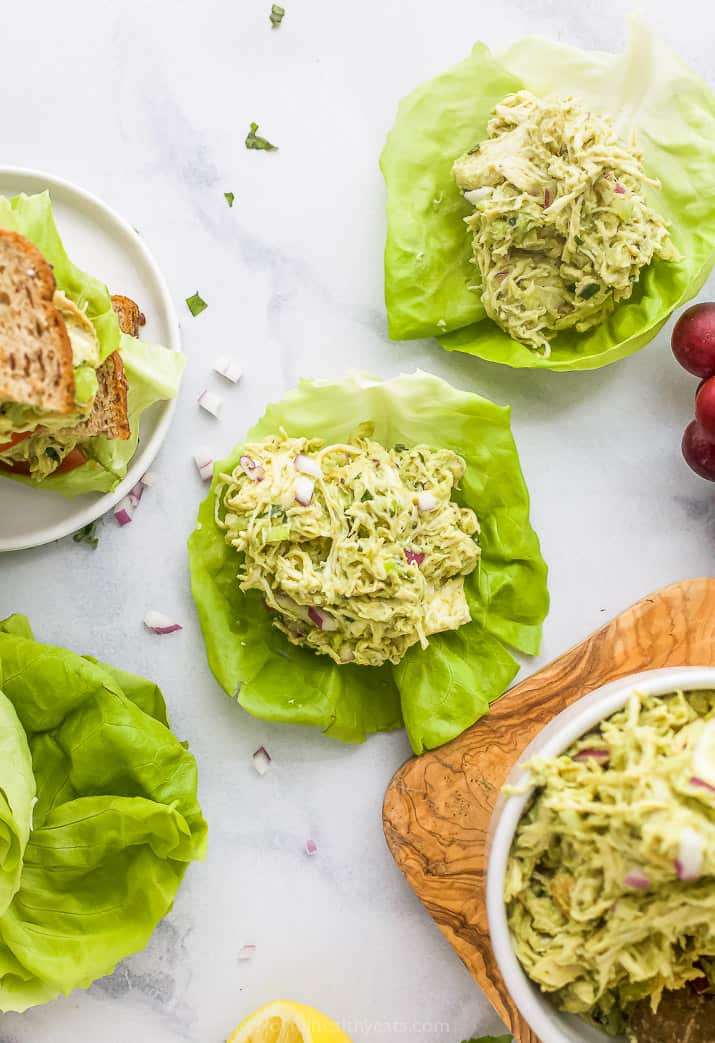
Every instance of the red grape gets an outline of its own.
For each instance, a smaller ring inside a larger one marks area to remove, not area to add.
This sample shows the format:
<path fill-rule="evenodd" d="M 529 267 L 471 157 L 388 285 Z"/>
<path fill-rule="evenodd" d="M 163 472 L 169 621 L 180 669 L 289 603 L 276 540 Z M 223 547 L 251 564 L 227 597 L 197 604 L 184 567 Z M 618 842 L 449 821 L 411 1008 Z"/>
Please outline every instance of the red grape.
<path fill-rule="evenodd" d="M 692 306 L 682 313 L 674 327 L 671 340 L 672 351 L 679 363 L 687 370 L 697 376 L 708 378 L 715 375 L 715 303 L 707 302 Z"/>
<path fill-rule="evenodd" d="M 683 456 L 690 467 L 701 477 L 711 481 L 715 481 L 715 443 L 709 440 L 704 434 L 697 420 L 693 420 L 686 428 L 683 436 L 682 445 Z"/>
<path fill-rule="evenodd" d="M 696 395 L 695 410 L 695 416 L 703 435 L 711 441 L 715 443 L 715 378 L 710 378 L 701 384 Z"/>

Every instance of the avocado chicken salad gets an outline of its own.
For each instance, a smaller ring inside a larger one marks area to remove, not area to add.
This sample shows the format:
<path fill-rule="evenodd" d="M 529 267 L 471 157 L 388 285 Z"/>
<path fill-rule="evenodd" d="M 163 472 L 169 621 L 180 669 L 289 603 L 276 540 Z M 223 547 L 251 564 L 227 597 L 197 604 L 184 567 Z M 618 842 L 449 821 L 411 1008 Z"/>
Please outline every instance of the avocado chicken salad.
<path fill-rule="evenodd" d="M 192 589 L 211 670 L 224 691 L 251 715 L 269 721 L 320 728 L 329 738 L 362 743 L 372 734 L 404 727 L 416 754 L 443 745 L 488 712 L 490 703 L 504 692 L 520 667 L 510 648 L 531 656 L 538 651 L 548 606 L 547 569 L 530 518 L 529 496 L 511 429 L 509 409 L 420 371 L 383 380 L 355 371 L 338 380 L 302 380 L 268 409 L 223 460 L 214 462 L 212 482 L 188 541 Z"/>
<path fill-rule="evenodd" d="M 551 339 L 560 331 L 571 328 L 581 333 L 605 321 L 618 302 L 630 297 L 642 270 L 657 256 L 667 261 L 677 258 L 663 218 L 645 202 L 643 187 L 659 188 L 659 181 L 646 175 L 634 136 L 628 146 L 620 143 L 610 119 L 587 111 L 577 99 L 552 95 L 542 98 L 524 90 L 509 95 L 495 107 L 487 126 L 488 138 L 453 163 L 454 178 L 474 211 L 465 221 L 473 235 L 474 259 L 482 276 L 479 288 L 486 314 L 514 339 L 549 356 Z"/>
<path fill-rule="evenodd" d="M 387 232 L 385 248 L 385 298 L 390 339 L 435 337 L 445 350 L 463 352 L 500 364 L 527 369 L 592 370 L 625 358 L 649 344 L 674 310 L 699 292 L 715 260 L 715 198 L 711 190 L 715 148 L 715 98 L 708 84 L 653 35 L 640 19 L 634 19 L 624 53 L 594 53 L 537 37 L 524 37 L 497 54 L 478 41 L 465 60 L 418 87 L 402 100 L 379 161 L 387 187 Z"/>
<path fill-rule="evenodd" d="M 715 691 L 648 697 L 633 692 L 624 708 L 557 758 L 533 758 L 527 766 L 536 792 L 516 831 L 504 883 L 508 920 L 517 956 L 530 978 L 563 1010 L 582 1016 L 613 1035 L 625 1032 L 635 1041 L 636 1019 L 642 1021 L 644 1002 L 657 1015 L 662 999 L 666 1009 L 681 989 L 706 998 L 715 995 Z"/>
<path fill-rule="evenodd" d="M 465 473 L 465 460 L 449 450 L 397 445 L 389 450 L 370 438 L 374 426 L 365 423 L 347 443 L 326 445 L 321 439 L 289 438 L 283 433 L 246 446 L 232 473 L 221 475 L 216 500 L 216 521 L 230 545 L 243 556 L 238 575 L 241 590 L 260 590 L 277 626 L 294 645 L 304 645 L 339 662 L 370 666 L 398 662 L 417 641 L 426 649 L 429 635 L 458 628 L 471 620 L 463 583 L 479 562 L 477 514 L 453 502 L 450 495 Z"/>

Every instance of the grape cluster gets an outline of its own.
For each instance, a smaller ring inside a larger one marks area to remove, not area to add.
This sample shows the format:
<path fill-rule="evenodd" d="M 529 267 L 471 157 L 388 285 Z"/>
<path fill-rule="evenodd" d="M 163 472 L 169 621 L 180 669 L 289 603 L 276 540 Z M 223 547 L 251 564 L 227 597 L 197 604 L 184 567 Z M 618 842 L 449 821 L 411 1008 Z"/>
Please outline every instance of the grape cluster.
<path fill-rule="evenodd" d="M 675 358 L 687 371 L 702 379 L 696 393 L 695 404 L 695 419 L 688 424 L 683 435 L 682 450 L 686 462 L 699 476 L 715 482 L 715 302 L 706 302 L 689 307 L 679 318 L 673 330 L 671 345 Z"/>

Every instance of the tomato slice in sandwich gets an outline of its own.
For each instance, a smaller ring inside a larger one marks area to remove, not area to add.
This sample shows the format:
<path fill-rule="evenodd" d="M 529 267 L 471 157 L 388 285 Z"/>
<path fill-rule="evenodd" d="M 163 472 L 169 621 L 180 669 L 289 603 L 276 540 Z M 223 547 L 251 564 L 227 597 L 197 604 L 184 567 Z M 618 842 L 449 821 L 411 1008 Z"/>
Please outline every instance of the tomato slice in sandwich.
<path fill-rule="evenodd" d="M 88 458 L 81 449 L 75 448 L 67 455 L 53 472 L 48 477 L 48 481 L 55 475 L 71 472 L 86 463 Z M 8 462 L 4 462 L 0 461 L 0 471 L 13 474 L 26 475 L 30 475 L 30 467 L 28 461 Z"/>
<path fill-rule="evenodd" d="M 32 431 L 28 431 L 9 435 L 9 441 L 0 444 L 0 453 L 8 450 L 12 448 L 16 445 L 31 437 Z"/>

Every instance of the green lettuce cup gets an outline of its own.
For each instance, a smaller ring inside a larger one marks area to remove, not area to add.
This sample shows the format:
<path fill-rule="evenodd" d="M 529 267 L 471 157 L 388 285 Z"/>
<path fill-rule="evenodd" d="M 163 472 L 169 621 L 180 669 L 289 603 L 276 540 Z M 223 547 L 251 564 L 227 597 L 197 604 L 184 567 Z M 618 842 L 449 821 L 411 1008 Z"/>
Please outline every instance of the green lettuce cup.
<path fill-rule="evenodd" d="M 457 388 L 420 371 L 384 382 L 356 372 L 339 382 L 305 380 L 267 411 L 228 457 L 215 465 L 213 482 L 188 542 L 192 586 L 210 666 L 219 684 L 252 715 L 270 721 L 317 726 L 330 736 L 348 742 L 362 742 L 371 733 L 404 727 L 417 754 L 451 740 L 489 710 L 489 703 L 504 692 L 519 668 L 507 646 L 530 655 L 538 653 L 543 621 L 548 610 L 547 569 L 529 519 L 529 498 L 510 428 L 509 409 Z M 275 627 L 258 591 L 241 592 L 237 578 L 239 558 L 215 520 L 216 492 L 220 474 L 236 467 L 245 445 L 284 430 L 289 437 L 317 437 L 328 443 L 344 442 L 361 423 L 374 422 L 373 438 L 384 446 L 424 444 L 452 450 L 464 458 L 467 470 L 455 499 L 476 512 L 480 523 L 481 564 L 464 582 L 472 621 L 456 630 L 431 636 L 427 650 L 413 645 L 397 666 L 369 667 L 334 663 L 331 659 L 290 643 Z"/>
<path fill-rule="evenodd" d="M 113 970 L 122 958 L 145 947 L 158 922 L 168 913 L 190 862 L 206 857 L 207 829 L 197 798 L 197 768 L 193 756 L 170 730 L 164 700 L 155 684 L 67 650 L 37 643 L 25 617 L 17 614 L 0 623 L 0 1011 L 21 1011 L 90 984 Z"/>
<path fill-rule="evenodd" d="M 387 238 L 385 252 L 385 294 L 390 338 L 436 337 L 445 350 L 456 350 L 513 367 L 564 370 L 593 370 L 632 354 L 651 341 L 673 311 L 698 292 L 715 262 L 715 97 L 705 81 L 687 68 L 667 47 L 653 40 L 641 22 L 634 22 L 627 52 L 623 56 L 581 51 L 539 38 L 523 39 L 496 57 L 480 42 L 464 62 L 414 91 L 402 102 L 380 160 L 387 188 Z M 676 262 L 657 259 L 644 270 L 631 298 L 618 304 L 607 322 L 585 333 L 565 331 L 552 340 L 549 358 L 511 339 L 485 313 L 479 290 L 479 270 L 472 263 L 471 237 L 462 220 L 473 211 L 458 189 L 452 174 L 452 162 L 486 137 L 486 124 L 493 107 L 508 94 L 525 88 L 538 96 L 553 94 L 576 96 L 595 112 L 611 117 L 622 138 L 636 130 L 647 173 L 661 180 L 661 190 L 647 190 L 648 201 L 669 223 L 671 237 L 680 257 Z"/>

